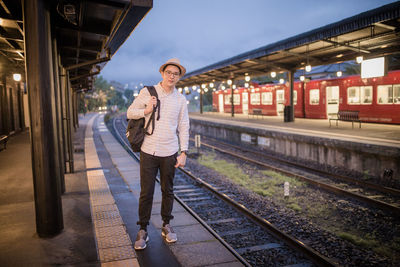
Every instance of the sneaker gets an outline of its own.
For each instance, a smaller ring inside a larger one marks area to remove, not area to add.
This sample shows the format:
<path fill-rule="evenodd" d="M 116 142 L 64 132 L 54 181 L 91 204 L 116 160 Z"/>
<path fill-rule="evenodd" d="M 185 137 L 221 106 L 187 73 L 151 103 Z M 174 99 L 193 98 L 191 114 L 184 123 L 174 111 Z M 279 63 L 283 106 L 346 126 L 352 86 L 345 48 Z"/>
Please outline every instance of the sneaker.
<path fill-rule="evenodd" d="M 162 235 L 168 243 L 173 243 L 177 241 L 177 236 L 174 232 L 172 228 L 169 224 L 166 224 L 166 225 L 162 227 Z"/>
<path fill-rule="evenodd" d="M 149 240 L 149 237 L 147 232 L 144 230 L 142 229 L 138 232 L 136 240 L 134 244 L 135 251 L 136 250 L 142 250 L 146 248 L 146 242 L 150 241 Z"/>

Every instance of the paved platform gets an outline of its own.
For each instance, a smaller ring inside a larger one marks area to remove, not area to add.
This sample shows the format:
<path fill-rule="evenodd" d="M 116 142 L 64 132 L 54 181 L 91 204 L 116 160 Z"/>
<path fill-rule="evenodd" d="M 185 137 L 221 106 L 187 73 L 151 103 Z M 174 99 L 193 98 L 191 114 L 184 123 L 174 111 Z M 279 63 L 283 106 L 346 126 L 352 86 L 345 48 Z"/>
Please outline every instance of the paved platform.
<path fill-rule="evenodd" d="M 0 266 L 100 266 L 98 261 L 89 205 L 89 192 L 86 177 L 86 168 L 84 162 L 84 154 L 80 151 L 74 153 L 75 165 L 75 174 L 65 174 L 66 192 L 62 197 L 64 228 L 62 233 L 52 238 L 39 238 L 36 233 L 35 214 L 33 191 L 33 184 L 29 132 L 25 131 L 10 137 L 6 150 L 0 151 Z M 78 146 L 84 142 L 83 135 L 85 127 L 80 127 L 75 134 L 74 144 Z M 85 124 L 87 118 L 80 117 L 81 123 Z"/>
<path fill-rule="evenodd" d="M 167 244 L 161 236 L 161 230 L 162 222 L 160 213 L 161 205 L 161 192 L 160 187 L 157 183 L 154 197 L 151 222 L 148 228 L 150 240 L 146 249 L 142 251 L 135 251 L 137 260 L 140 266 L 241 266 L 243 265 L 195 219 L 176 201 L 174 203 L 173 214 L 175 218 L 170 222 L 178 236 L 178 241 L 173 244 Z M 139 163 L 128 154 L 106 128 L 101 115 L 96 120 L 89 123 L 86 137 L 87 143 L 93 140 L 96 146 L 97 153 L 93 153 L 88 149 L 85 148 L 85 152 L 91 155 L 97 154 L 99 156 L 103 171 L 121 215 L 122 223 L 126 228 L 126 232 L 131 240 L 135 240 L 138 229 L 136 222 L 138 221 L 137 212 L 140 188 Z M 93 133 L 93 138 L 90 137 L 90 124 L 94 122 Z M 93 168 L 99 168 L 96 164 Z M 119 243 L 114 245 L 118 247 Z"/>
<path fill-rule="evenodd" d="M 202 114 L 198 113 L 190 113 L 190 118 L 205 120 L 223 123 L 230 123 L 236 125 L 246 126 L 254 128 L 254 127 L 281 132 L 287 132 L 295 134 L 301 134 L 313 136 L 330 138 L 370 144 L 385 145 L 400 148 L 400 125 L 369 123 L 362 123 L 360 129 L 357 124 L 353 129 L 350 122 L 339 121 L 337 128 L 334 123 L 329 128 L 329 121 L 324 119 L 313 119 L 295 118 L 295 122 L 284 122 L 283 117 L 275 116 L 257 116 L 237 114 L 233 117 L 227 113 L 206 112 Z"/>
<path fill-rule="evenodd" d="M 80 125 L 74 137 L 74 152 L 75 173 L 65 175 L 66 191 L 62 196 L 64 227 L 62 233 L 52 238 L 39 238 L 36 233 L 29 131 L 11 136 L 6 150 L 0 152 L 0 232 L 0 266 L 135 266 L 243 266 L 237 259 L 189 214 L 182 206 L 175 202 L 173 212 L 175 218 L 171 223 L 178 236 L 178 242 L 168 245 L 161 236 L 161 194 L 159 185 L 156 186 L 151 223 L 148 228 L 150 239 L 148 246 L 144 251 L 134 251 L 132 243 L 135 239 L 138 228 L 136 224 L 139 194 L 139 164 L 126 152 L 105 127 L 102 116 L 94 114 L 79 117 Z"/>

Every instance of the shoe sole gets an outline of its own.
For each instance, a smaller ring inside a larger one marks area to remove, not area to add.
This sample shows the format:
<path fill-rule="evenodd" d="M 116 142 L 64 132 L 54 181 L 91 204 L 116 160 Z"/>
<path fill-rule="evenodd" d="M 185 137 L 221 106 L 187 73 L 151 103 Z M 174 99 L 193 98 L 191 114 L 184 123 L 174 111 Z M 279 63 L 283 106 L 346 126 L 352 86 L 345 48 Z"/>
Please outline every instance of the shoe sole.
<path fill-rule="evenodd" d="M 134 246 L 134 249 L 137 250 L 142 250 L 146 248 L 147 246 L 147 242 L 149 241 L 149 237 L 148 235 L 145 241 L 146 242 L 144 246 L 145 247 L 138 247 Z"/>
<path fill-rule="evenodd" d="M 163 232 L 161 233 L 163 238 L 164 238 L 167 243 L 173 243 L 177 242 L 177 238 L 176 240 L 168 240 L 166 237 L 165 233 Z"/>

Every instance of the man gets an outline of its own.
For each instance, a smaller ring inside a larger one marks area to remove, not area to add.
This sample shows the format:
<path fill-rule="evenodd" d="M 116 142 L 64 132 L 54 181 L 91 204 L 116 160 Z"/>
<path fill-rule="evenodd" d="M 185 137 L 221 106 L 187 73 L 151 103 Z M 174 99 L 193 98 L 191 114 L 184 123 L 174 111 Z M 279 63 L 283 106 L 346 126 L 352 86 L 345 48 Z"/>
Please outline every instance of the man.
<path fill-rule="evenodd" d="M 168 243 L 177 242 L 177 237 L 169 223 L 173 219 L 172 212 L 174 196 L 173 193 L 173 181 L 175 173 L 175 168 L 185 165 L 187 155 L 189 136 L 189 120 L 186 99 L 183 95 L 178 92 L 175 86 L 179 79 L 185 74 L 186 70 L 180 63 L 178 59 L 174 58 L 169 60 L 159 68 L 162 77 L 162 81 L 154 86 L 158 95 L 160 102 L 160 117 L 157 121 L 158 110 L 155 119 L 155 123 L 153 135 L 146 135 L 141 148 L 140 157 L 140 179 L 141 189 L 139 203 L 139 219 L 138 224 L 140 227 L 134 247 L 137 251 L 146 248 L 146 243 L 149 239 L 147 231 L 147 226 L 150 220 L 155 184 L 155 180 L 158 170 L 160 171 L 160 179 L 162 195 L 161 215 L 163 222 L 162 231 L 162 235 Z M 154 107 L 157 105 L 157 97 L 151 96 L 147 88 L 143 88 L 130 106 L 127 112 L 128 119 L 138 119 L 145 116 L 146 126 Z M 147 132 L 152 131 L 151 124 Z M 178 149 L 181 151 L 178 157 Z"/>

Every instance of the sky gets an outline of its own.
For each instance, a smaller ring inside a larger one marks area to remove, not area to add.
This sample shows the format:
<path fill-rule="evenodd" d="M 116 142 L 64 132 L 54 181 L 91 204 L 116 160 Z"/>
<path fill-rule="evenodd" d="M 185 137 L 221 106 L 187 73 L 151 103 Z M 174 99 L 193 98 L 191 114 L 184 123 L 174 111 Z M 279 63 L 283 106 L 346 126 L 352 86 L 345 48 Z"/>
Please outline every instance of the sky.
<path fill-rule="evenodd" d="M 141 83 L 145 85 L 155 84 L 161 80 L 161 76 L 157 69 L 170 58 L 179 58 L 182 65 L 186 67 L 188 73 L 198 69 L 251 50 L 324 26 L 395 1 L 381 0 L 237 0 L 153 0 L 153 7 L 129 37 L 103 69 L 100 75 L 109 81 L 114 80 L 133 88 Z"/>

